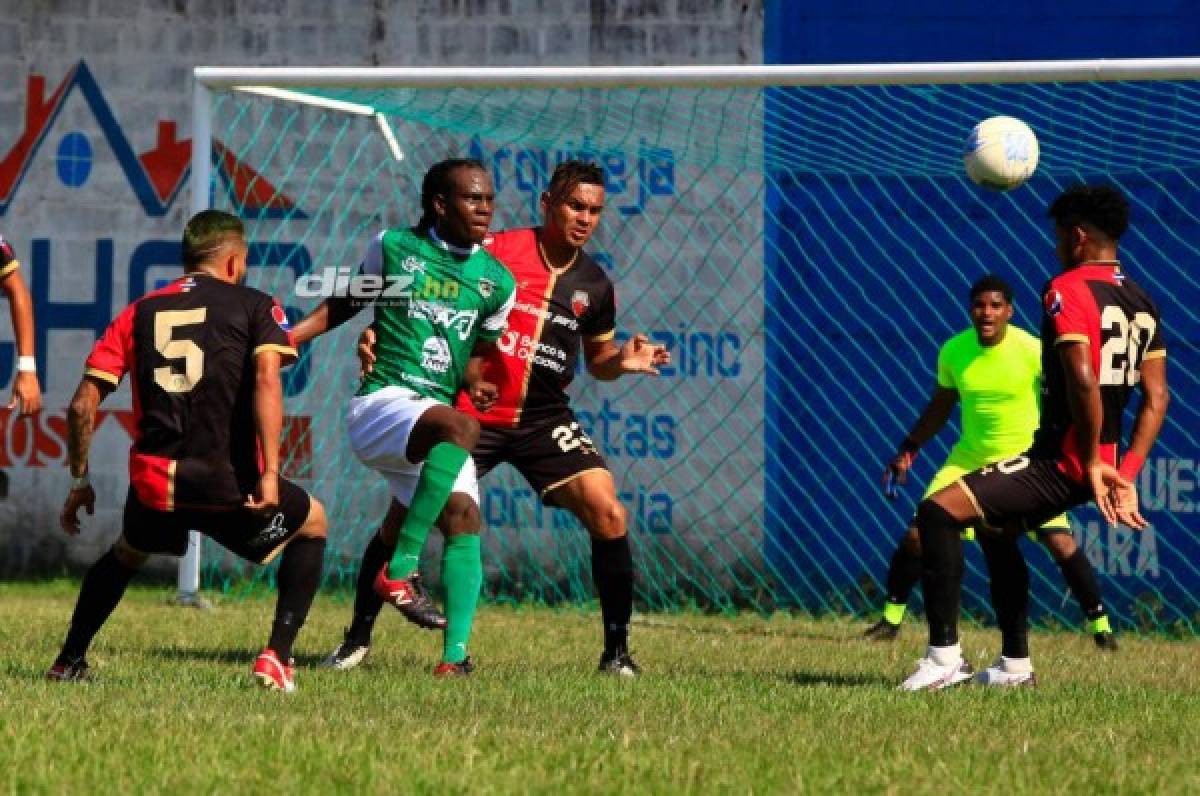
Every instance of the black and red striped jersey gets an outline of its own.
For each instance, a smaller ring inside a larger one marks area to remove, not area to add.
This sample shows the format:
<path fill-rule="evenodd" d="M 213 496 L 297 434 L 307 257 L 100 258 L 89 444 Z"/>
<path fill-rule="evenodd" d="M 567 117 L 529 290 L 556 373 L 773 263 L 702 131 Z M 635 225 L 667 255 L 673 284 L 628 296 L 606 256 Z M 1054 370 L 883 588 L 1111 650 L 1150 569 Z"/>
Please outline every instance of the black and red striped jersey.
<path fill-rule="evenodd" d="M 1050 280 L 1043 291 L 1043 382 L 1040 426 L 1034 437 L 1033 454 L 1058 459 L 1063 473 L 1077 480 L 1083 479 L 1083 465 L 1068 402 L 1066 377 L 1057 346 L 1071 342 L 1087 343 L 1090 350 L 1091 365 L 1099 386 L 1103 408 L 1100 448 L 1103 461 L 1116 465 L 1122 414 L 1139 379 L 1142 361 L 1166 355 L 1158 310 L 1148 294 L 1122 271 L 1116 262 L 1084 263 Z"/>
<path fill-rule="evenodd" d="M 457 399 L 457 408 L 477 418 L 483 425 L 511 427 L 556 414 L 569 404 L 565 390 L 574 376 L 582 340 L 601 341 L 612 339 L 615 333 L 615 290 L 604 269 L 582 250 L 569 268 L 552 272 L 544 262 L 537 241 L 537 229 L 527 228 L 495 233 L 484 246 L 511 271 L 516 281 L 516 299 L 505 329 L 485 363 L 484 377 L 498 386 L 499 397 L 488 413 L 479 413 L 462 392 Z"/>
<path fill-rule="evenodd" d="M 184 277 L 136 301 L 120 313 L 97 342 L 87 360 L 85 374 L 115 387 L 126 372 L 130 373 L 133 412 L 136 426 L 129 462 L 130 483 L 142 504 L 162 512 L 187 507 L 222 509 L 238 506 L 255 487 L 261 472 L 254 412 L 255 356 L 264 351 L 278 351 L 287 363 L 296 357 L 285 312 L 268 294 L 198 274 Z"/>
<path fill-rule="evenodd" d="M 10 274 L 18 269 L 19 263 L 15 251 L 10 243 L 0 234 L 0 280 L 6 277 Z"/>

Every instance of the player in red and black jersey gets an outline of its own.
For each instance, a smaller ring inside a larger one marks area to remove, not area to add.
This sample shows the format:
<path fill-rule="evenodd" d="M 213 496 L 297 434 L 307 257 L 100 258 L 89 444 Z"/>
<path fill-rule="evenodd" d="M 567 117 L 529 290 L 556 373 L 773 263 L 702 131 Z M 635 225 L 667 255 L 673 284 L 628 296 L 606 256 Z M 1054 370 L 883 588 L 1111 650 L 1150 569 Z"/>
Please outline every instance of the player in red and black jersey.
<path fill-rule="evenodd" d="M 63 649 L 48 674 L 54 680 L 82 679 L 88 673 L 84 655 L 92 639 L 117 604 L 131 578 L 151 554 L 183 555 L 189 530 L 200 530 L 246 560 L 262 564 L 283 553 L 278 574 L 279 598 L 270 640 L 253 669 L 260 685 L 283 690 L 295 690 L 290 657 L 292 643 L 307 614 L 320 577 L 326 533 L 324 508 L 301 488 L 279 475 L 283 401 L 279 368 L 296 357 L 284 310 L 265 293 L 240 285 L 245 276 L 247 248 L 241 221 L 223 212 L 205 211 L 189 220 L 183 236 L 184 277 L 128 306 L 109 326 L 88 357 L 84 375 L 70 405 L 68 446 L 72 484 L 60 520 L 68 535 L 79 534 L 78 509 L 94 510 L 95 495 L 88 478 L 88 454 L 98 405 L 129 373 L 136 426 L 129 459 L 130 487 L 125 506 L 122 536 L 86 574 Z"/>
<path fill-rule="evenodd" d="M 20 265 L 13 247 L 4 237 L 0 235 L 0 290 L 8 297 L 17 351 L 16 373 L 13 380 L 13 395 L 7 409 L 16 408 L 21 415 L 31 415 L 41 410 L 41 392 L 38 380 L 35 356 L 34 318 L 30 294 L 19 270 Z"/>
<path fill-rule="evenodd" d="M 608 381 L 630 373 L 657 374 L 657 367 L 670 361 L 668 352 L 639 334 L 621 346 L 615 344 L 615 290 L 606 273 L 583 249 L 599 223 L 605 200 L 603 171 L 594 164 L 568 160 L 556 168 L 541 199 L 544 226 L 496 233 L 485 245 L 513 274 L 517 283 L 516 300 L 503 336 L 485 360 L 482 384 L 495 385 L 495 401 L 485 412 L 477 410 L 470 396 L 460 392 L 456 408 L 478 419 L 482 432 L 472 454 L 480 477 L 504 462 L 512 464 L 548 504 L 567 509 L 578 517 L 591 536 L 593 578 L 600 599 L 605 641 L 599 668 L 604 672 L 630 676 L 639 672 L 626 643 L 633 598 L 633 562 L 626 531 L 626 513 L 617 496 L 614 481 L 601 454 L 573 415 L 565 389 L 572 379 L 580 351 L 593 378 Z M 343 670 L 363 661 L 381 603 L 371 590 L 370 577 L 359 576 L 354 618 L 343 641 L 327 662 Z M 404 510 L 394 501 L 380 530 L 365 550 L 361 573 L 375 572 L 390 556 Z M 359 351 L 367 368 L 373 359 L 369 340 Z M 296 328 L 298 341 L 307 340 L 304 322 Z"/>
<path fill-rule="evenodd" d="M 923 556 L 923 584 L 930 635 L 929 652 L 902 687 L 906 690 L 938 689 L 970 679 L 971 673 L 958 644 L 957 623 L 963 564 L 958 530 L 968 525 L 985 525 L 1008 544 L 990 561 L 992 596 L 1003 638 L 1002 657 L 977 678 L 987 685 L 1034 684 L 1027 639 L 1028 572 L 1015 540 L 1022 531 L 1093 498 L 1107 522 L 1145 529 L 1133 481 L 1163 425 L 1168 399 L 1165 358 L 1158 311 L 1149 296 L 1122 270 L 1117 259 L 1118 240 L 1128 227 L 1129 207 L 1122 194 L 1108 186 L 1081 186 L 1064 191 L 1052 204 L 1048 213 L 1055 223 L 1056 252 L 1065 270 L 1045 287 L 1042 331 L 1044 388 L 1040 425 L 1029 453 L 975 471 L 920 504 L 917 515 Z M 1139 382 L 1143 392 L 1128 450 L 1118 459 L 1122 412 Z"/>

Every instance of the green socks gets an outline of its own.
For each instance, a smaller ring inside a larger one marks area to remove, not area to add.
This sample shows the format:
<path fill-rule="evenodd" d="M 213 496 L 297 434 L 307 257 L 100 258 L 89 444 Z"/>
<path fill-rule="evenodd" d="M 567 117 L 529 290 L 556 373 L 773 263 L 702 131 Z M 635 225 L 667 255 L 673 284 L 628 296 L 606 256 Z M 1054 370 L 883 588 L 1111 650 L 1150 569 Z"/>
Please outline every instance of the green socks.
<path fill-rule="evenodd" d="M 467 656 L 467 643 L 470 633 L 483 578 L 480 538 L 478 534 L 461 534 L 448 537 L 445 541 L 442 560 L 442 581 L 446 596 L 445 603 L 447 626 L 444 635 L 443 663 L 461 663 Z"/>
<path fill-rule="evenodd" d="M 395 579 L 405 579 L 417 570 L 421 551 L 430 531 L 449 498 L 454 483 L 470 456 L 469 452 L 456 445 L 444 442 L 434 445 L 423 464 L 416 489 L 408 508 L 388 570 L 389 577 Z"/>

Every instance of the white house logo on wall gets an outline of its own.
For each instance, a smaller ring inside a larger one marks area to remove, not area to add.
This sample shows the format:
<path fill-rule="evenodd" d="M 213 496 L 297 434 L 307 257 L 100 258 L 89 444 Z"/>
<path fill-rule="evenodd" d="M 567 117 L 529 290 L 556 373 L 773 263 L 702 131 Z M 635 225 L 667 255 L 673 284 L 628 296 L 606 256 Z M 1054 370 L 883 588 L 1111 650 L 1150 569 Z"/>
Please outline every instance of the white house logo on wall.
<path fill-rule="evenodd" d="M 586 291 L 580 290 L 576 290 L 573 294 L 571 300 L 571 306 L 576 317 L 580 317 L 586 312 L 590 305 L 589 297 Z"/>
<path fill-rule="evenodd" d="M 14 143 L 0 155 L 0 217 L 6 214 L 35 158 L 50 138 L 49 132 L 68 101 L 78 90 L 98 128 L 92 131 L 70 130 L 52 142 L 57 178 L 66 187 L 79 190 L 89 182 L 97 156 L 109 150 L 115 157 L 133 193 L 148 216 L 161 217 L 167 213 L 190 174 L 191 139 L 178 139 L 175 120 L 158 120 L 155 146 L 137 154 L 85 61 L 78 62 L 48 97 L 45 77 L 37 74 L 28 75 L 23 128 Z M 215 184 L 226 192 L 230 203 L 244 219 L 306 218 L 305 214 L 268 180 L 217 139 L 212 142 Z"/>

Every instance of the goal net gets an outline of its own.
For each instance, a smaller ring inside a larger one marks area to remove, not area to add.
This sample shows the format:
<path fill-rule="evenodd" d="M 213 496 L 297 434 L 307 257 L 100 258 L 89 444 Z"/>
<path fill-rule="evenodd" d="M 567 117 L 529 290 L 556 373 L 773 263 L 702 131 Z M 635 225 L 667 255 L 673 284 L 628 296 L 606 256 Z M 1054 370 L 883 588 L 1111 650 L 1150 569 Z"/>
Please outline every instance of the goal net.
<path fill-rule="evenodd" d="M 784 609 L 861 613 L 879 608 L 888 561 L 927 482 L 956 439 L 957 419 L 923 451 L 901 500 L 885 501 L 879 484 L 884 465 L 932 392 L 938 347 L 968 325 L 967 287 L 986 272 L 1000 274 L 1016 289 L 1016 324 L 1037 334 L 1040 287 L 1057 269 L 1046 208 L 1058 191 L 1077 181 L 1106 181 L 1127 193 L 1135 211 L 1121 254 L 1128 269 L 1158 300 L 1170 349 L 1174 403 L 1139 487 L 1154 527 L 1142 534 L 1106 527 L 1091 506 L 1072 513 L 1074 532 L 1100 575 L 1110 611 L 1123 627 L 1192 633 L 1200 610 L 1195 528 L 1197 287 L 1194 276 L 1200 242 L 1200 149 L 1193 144 L 1200 103 L 1193 62 L 1140 62 L 661 70 L 197 70 L 197 205 L 226 209 L 245 218 L 251 242 L 251 283 L 277 297 L 296 319 L 315 305 L 297 294 L 297 280 L 358 266 L 367 241 L 378 229 L 415 223 L 421 178 L 430 164 L 447 157 L 476 156 L 492 174 L 497 194 L 496 229 L 539 224 L 538 198 L 557 162 L 573 157 L 595 160 L 606 172 L 607 210 L 590 248 L 618 286 L 618 341 L 640 331 L 670 349 L 673 360 L 659 378 L 631 377 L 599 384 L 580 372 L 571 390 L 576 413 L 608 461 L 629 516 L 639 604 L 648 609 Z M 367 313 L 309 346 L 287 376 L 288 468 L 330 511 L 327 580 L 347 585 L 388 504 L 384 483 L 356 461 L 343 434 L 342 416 L 356 385 L 355 339 L 368 318 Z M 592 597 L 588 535 L 571 515 L 543 507 L 518 474 L 505 466 L 481 481 L 486 592 L 493 599 L 584 602 Z M 1024 119 L 1040 138 L 1042 157 L 1036 176 L 1018 190 L 996 194 L 971 184 L 962 171 L 963 142 L 975 122 L 999 113 Z M 1029 543 L 1035 613 L 1044 621 L 1078 625 L 1080 613 L 1046 552 Z M 226 588 L 259 576 L 210 545 L 203 552 L 205 578 Z M 967 546 L 966 610 L 989 617 L 982 556 Z"/>

